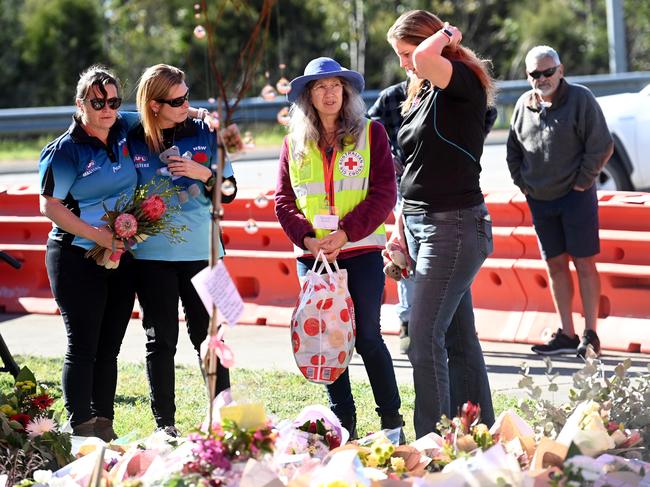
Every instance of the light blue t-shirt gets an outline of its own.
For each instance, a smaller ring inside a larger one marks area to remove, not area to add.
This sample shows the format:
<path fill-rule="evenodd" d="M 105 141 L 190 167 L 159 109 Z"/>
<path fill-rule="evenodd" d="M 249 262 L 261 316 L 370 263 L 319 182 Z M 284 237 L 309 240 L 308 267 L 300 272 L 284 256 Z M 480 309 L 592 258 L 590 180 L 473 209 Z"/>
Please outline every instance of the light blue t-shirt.
<path fill-rule="evenodd" d="M 196 180 L 201 192 L 195 197 L 190 195 L 186 202 L 180 203 L 177 197 L 171 198 L 170 205 L 180 205 L 181 211 L 175 214 L 171 220 L 174 225 L 186 225 L 189 230 L 182 234 L 186 242 L 171 244 L 164 235 L 151 236 L 134 249 L 135 258 L 145 260 L 186 261 L 209 260 L 211 212 L 211 201 L 203 182 Z M 208 166 L 217 161 L 217 146 L 215 133 L 210 131 L 204 121 L 189 119 L 177 126 L 173 134 L 173 144 L 179 148 L 180 155 L 190 151 L 192 160 Z M 157 170 L 166 166 L 160 160 L 158 154 L 150 151 L 144 139 L 144 132 L 141 125 L 136 127 L 129 133 L 128 142 L 138 176 L 138 185 L 163 179 L 171 182 L 170 177 L 157 174 Z M 224 178 L 234 176 L 231 163 L 227 160 L 224 169 Z M 219 257 L 223 256 L 223 248 L 219 243 Z"/>

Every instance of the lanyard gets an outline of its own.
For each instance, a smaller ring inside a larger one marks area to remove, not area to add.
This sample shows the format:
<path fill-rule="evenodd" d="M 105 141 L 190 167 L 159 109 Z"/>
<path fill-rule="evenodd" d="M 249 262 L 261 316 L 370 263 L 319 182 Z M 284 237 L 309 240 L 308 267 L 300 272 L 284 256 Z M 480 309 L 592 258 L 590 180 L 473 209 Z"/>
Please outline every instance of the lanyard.
<path fill-rule="evenodd" d="M 333 215 L 332 210 L 335 206 L 334 192 L 333 177 L 333 160 L 336 152 L 333 148 L 332 157 L 328 160 L 326 155 L 325 150 L 321 148 L 321 152 L 323 164 L 323 169 L 325 181 L 325 186 L 328 197 L 329 209 L 329 213 Z"/>

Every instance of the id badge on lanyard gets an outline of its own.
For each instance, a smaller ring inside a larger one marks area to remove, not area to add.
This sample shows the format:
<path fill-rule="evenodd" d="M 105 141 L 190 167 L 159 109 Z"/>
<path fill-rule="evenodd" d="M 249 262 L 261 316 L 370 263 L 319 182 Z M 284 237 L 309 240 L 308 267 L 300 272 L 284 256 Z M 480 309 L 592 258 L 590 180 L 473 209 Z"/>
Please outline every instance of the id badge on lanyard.
<path fill-rule="evenodd" d="M 313 226 L 318 229 L 331 230 L 338 230 L 339 218 L 336 207 L 328 207 L 330 206 L 319 209 L 319 213 L 314 216 Z"/>

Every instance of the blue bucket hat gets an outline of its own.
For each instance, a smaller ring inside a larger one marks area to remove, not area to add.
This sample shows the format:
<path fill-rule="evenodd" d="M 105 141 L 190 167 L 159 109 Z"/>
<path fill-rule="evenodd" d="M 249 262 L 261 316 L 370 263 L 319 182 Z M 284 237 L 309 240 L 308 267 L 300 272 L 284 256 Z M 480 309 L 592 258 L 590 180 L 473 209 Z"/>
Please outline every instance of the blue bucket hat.
<path fill-rule="evenodd" d="M 360 73 L 344 68 L 336 61 L 328 57 L 319 57 L 309 62 L 305 68 L 303 76 L 297 77 L 290 82 L 291 90 L 287 95 L 289 102 L 295 102 L 303 91 L 306 85 L 311 81 L 324 78 L 335 77 L 340 77 L 345 78 L 360 94 L 363 90 L 365 84 L 363 76 Z"/>

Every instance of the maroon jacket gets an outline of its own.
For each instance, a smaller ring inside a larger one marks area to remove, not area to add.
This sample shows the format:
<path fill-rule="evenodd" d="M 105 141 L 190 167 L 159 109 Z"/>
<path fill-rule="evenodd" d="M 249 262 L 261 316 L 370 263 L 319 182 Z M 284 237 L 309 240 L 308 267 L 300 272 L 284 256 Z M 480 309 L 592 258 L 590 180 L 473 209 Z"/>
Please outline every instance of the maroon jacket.
<path fill-rule="evenodd" d="M 379 123 L 372 121 L 370 130 L 371 162 L 369 180 L 369 190 L 366 198 L 339 222 L 339 226 L 347 235 L 349 241 L 357 241 L 369 235 L 385 222 L 396 203 L 396 182 L 392 156 L 387 135 L 383 126 Z M 304 249 L 303 241 L 306 236 L 316 236 L 312 225 L 296 206 L 296 197 L 291 184 L 289 170 L 289 153 L 287 136 L 285 138 L 280 155 L 275 197 L 275 210 L 277 218 L 288 237 L 297 246 Z M 352 249 L 339 255 L 339 260 L 372 251 L 368 249 Z"/>

